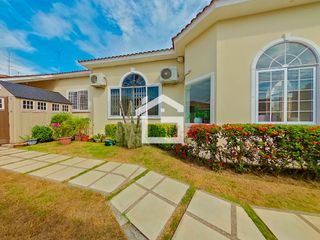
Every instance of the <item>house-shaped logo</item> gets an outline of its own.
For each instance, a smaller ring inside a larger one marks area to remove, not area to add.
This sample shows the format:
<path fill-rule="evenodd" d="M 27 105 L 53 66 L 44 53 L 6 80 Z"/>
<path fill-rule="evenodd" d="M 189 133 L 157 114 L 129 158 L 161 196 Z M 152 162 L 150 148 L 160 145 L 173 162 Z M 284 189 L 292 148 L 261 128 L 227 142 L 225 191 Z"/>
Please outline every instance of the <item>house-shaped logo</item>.
<path fill-rule="evenodd" d="M 149 110 L 157 106 L 162 106 L 159 104 L 165 103 L 176 110 L 179 114 L 184 112 L 184 106 L 169 97 L 165 95 L 161 95 L 149 102 L 146 96 L 142 102 L 142 106 L 135 111 L 136 116 L 141 116 L 142 132 L 142 143 L 147 144 L 180 144 L 184 143 L 184 116 L 177 117 L 163 116 L 160 117 L 160 122 L 164 124 L 175 124 L 177 128 L 177 137 L 148 137 L 148 127 L 149 123 L 148 110 Z M 165 109 L 161 108 L 161 113 L 165 113 Z"/>

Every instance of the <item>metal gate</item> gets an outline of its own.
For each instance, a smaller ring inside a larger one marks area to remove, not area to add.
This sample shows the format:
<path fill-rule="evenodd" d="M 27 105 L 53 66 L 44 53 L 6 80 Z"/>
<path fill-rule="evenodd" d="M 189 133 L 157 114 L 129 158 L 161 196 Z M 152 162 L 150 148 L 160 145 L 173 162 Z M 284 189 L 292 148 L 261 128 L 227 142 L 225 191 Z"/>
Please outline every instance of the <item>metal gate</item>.
<path fill-rule="evenodd" d="M 0 144 L 8 143 L 10 142 L 9 125 L 9 117 L 8 102 L 8 98 L 6 97 L 0 97 Z"/>

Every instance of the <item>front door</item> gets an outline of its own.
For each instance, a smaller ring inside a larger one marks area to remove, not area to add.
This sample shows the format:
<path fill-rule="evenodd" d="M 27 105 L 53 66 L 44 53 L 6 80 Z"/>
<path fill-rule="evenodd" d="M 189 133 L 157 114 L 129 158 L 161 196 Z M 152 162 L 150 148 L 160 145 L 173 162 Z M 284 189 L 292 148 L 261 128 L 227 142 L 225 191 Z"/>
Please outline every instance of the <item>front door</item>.
<path fill-rule="evenodd" d="M 8 102 L 8 98 L 6 97 L 0 97 L 0 144 L 10 143 L 9 126 L 9 119 Z"/>

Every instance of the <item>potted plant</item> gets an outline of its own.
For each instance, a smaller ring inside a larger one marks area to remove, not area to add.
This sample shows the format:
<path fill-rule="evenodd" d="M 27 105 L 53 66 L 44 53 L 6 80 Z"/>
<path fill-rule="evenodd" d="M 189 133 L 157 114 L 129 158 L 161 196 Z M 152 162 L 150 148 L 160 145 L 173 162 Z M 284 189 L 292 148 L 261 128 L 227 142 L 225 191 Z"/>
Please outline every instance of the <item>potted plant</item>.
<path fill-rule="evenodd" d="M 78 117 L 74 117 L 76 118 L 73 118 L 73 121 L 75 133 L 75 141 L 81 141 L 81 138 L 82 134 L 81 132 L 82 128 L 81 130 L 82 126 L 82 118 Z"/>
<path fill-rule="evenodd" d="M 61 144 L 66 145 L 71 143 L 72 141 L 72 137 L 74 133 L 74 129 L 71 123 L 71 121 L 67 121 L 60 123 L 54 123 L 53 125 L 54 135 L 55 137 Z"/>
<path fill-rule="evenodd" d="M 206 118 L 208 118 L 208 111 L 200 109 L 199 107 L 196 107 L 194 113 L 194 123 L 200 124 L 203 123 Z"/>
<path fill-rule="evenodd" d="M 86 142 L 90 141 L 89 140 L 89 135 L 88 135 L 90 124 L 90 119 L 88 118 L 82 118 L 81 121 L 81 125 L 80 123 L 81 129 L 81 141 Z"/>

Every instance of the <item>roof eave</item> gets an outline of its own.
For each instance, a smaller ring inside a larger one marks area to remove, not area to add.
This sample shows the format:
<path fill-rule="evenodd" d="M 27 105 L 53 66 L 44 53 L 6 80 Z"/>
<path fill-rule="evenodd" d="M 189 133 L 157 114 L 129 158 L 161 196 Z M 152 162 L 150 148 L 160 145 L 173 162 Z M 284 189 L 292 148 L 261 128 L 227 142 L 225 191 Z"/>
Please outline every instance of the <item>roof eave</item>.
<path fill-rule="evenodd" d="M 83 60 L 78 61 L 81 65 L 87 68 L 92 69 L 92 68 L 105 67 L 117 65 L 125 65 L 135 63 L 141 63 L 149 61 L 157 61 L 162 60 L 173 59 L 177 57 L 176 52 L 174 49 L 169 49 L 167 50 L 149 53 L 145 53 L 129 55 L 121 56 L 117 56 L 104 59 Z"/>
<path fill-rule="evenodd" d="M 72 73 L 52 74 L 48 74 L 29 76 L 17 76 L 1 78 L 1 80 L 15 83 L 19 83 L 34 82 L 40 81 L 55 80 L 67 78 L 72 78 L 89 76 L 91 72 L 89 69 L 88 71 L 84 71 Z"/>

